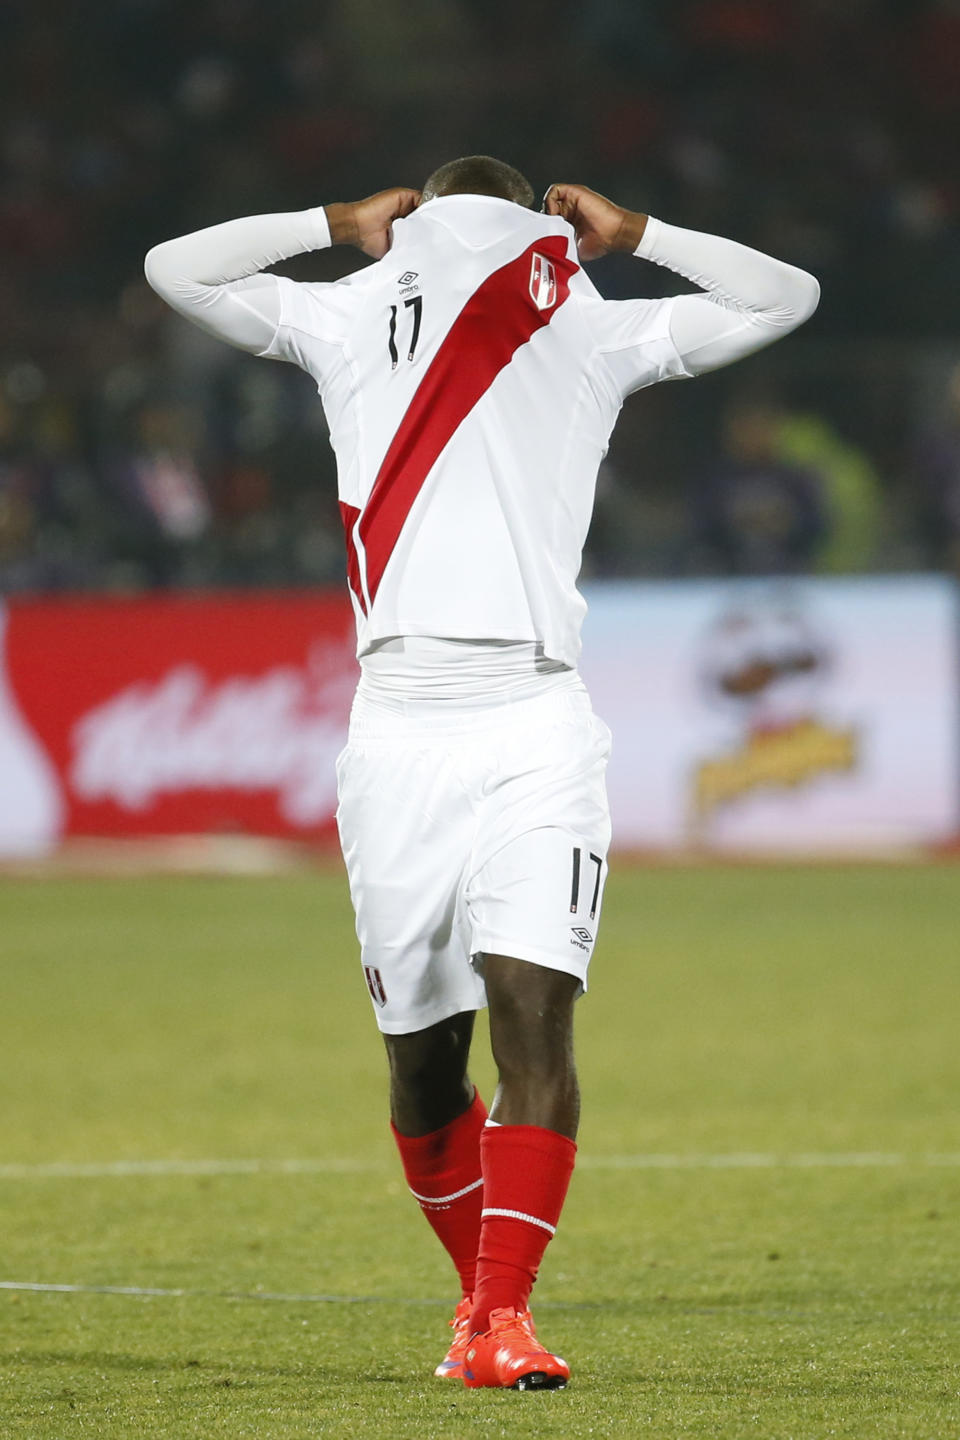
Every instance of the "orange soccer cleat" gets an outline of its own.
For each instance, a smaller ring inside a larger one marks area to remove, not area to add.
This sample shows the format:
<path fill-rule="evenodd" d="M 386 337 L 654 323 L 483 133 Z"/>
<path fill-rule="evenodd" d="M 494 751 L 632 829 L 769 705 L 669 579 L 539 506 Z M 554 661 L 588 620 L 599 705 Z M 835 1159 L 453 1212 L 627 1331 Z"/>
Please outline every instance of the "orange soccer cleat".
<path fill-rule="evenodd" d="M 469 1338 L 463 1354 L 462 1371 L 465 1386 L 469 1388 L 493 1387 L 523 1390 L 557 1389 L 565 1387 L 570 1376 L 570 1368 L 563 1359 L 548 1352 L 536 1337 L 530 1312 L 507 1308 L 494 1310 L 490 1316 L 490 1328 Z"/>
<path fill-rule="evenodd" d="M 444 1360 L 435 1368 L 434 1375 L 439 1378 L 461 1379 L 463 1358 L 470 1336 L 469 1324 L 472 1310 L 472 1296 L 466 1296 L 458 1303 L 453 1317 L 449 1323 L 454 1332 L 454 1336 Z"/>

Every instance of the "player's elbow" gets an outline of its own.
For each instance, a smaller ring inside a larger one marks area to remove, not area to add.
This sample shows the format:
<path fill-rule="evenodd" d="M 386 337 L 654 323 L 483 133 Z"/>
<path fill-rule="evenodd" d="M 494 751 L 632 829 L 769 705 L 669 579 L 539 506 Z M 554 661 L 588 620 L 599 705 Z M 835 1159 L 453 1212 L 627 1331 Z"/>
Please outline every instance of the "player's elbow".
<path fill-rule="evenodd" d="M 818 307 L 821 293 L 819 282 L 811 273 L 798 269 L 794 269 L 791 302 L 794 318 L 794 323 L 797 327 L 810 319 Z"/>
<path fill-rule="evenodd" d="M 169 254 L 170 242 L 163 242 L 150 249 L 144 260 L 144 275 L 151 288 L 166 299 L 171 292 L 174 276 Z"/>
<path fill-rule="evenodd" d="M 160 253 L 163 249 L 163 245 L 156 245 L 146 255 L 144 261 L 144 275 L 149 285 L 156 291 L 160 292 L 162 288 L 163 264 Z"/>
<path fill-rule="evenodd" d="M 815 277 L 807 272 L 792 266 L 783 265 L 779 276 L 776 297 L 771 297 L 771 302 L 753 312 L 753 321 L 763 330 L 772 331 L 765 343 L 790 333 L 808 320 L 816 311 L 820 297 L 820 286 Z"/>

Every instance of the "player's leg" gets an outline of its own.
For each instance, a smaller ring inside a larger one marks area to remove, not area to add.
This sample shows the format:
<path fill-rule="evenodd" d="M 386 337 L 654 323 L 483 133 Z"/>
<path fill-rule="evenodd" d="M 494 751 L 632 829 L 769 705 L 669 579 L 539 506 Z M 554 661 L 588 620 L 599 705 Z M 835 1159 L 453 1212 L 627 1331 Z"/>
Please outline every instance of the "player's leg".
<path fill-rule="evenodd" d="M 483 1199 L 474 1296 L 463 1362 L 464 1382 L 470 1387 L 555 1388 L 566 1384 L 570 1373 L 566 1361 L 545 1349 L 536 1336 L 528 1302 L 546 1248 L 556 1231 L 574 1167 L 580 1103 L 573 1043 L 574 1004 L 583 987 L 577 976 L 512 957 L 485 954 L 483 960 L 490 1020 L 491 1043 L 499 1080 L 490 1118 L 480 1141 Z"/>
<path fill-rule="evenodd" d="M 536 1337 L 528 1302 L 544 1252 L 557 1227 L 574 1166 L 579 1094 L 573 1049 L 573 1009 L 581 987 L 575 976 L 505 956 L 485 955 L 483 962 L 490 1018 L 491 1043 L 500 1078 L 490 1119 L 482 1135 L 483 1206 L 473 1306 L 469 1326 L 472 1336 L 464 1350 L 464 1377 L 466 1385 L 551 1389 L 566 1384 L 570 1371 L 564 1359 L 547 1351 Z"/>
<path fill-rule="evenodd" d="M 468 1077 L 467 1067 L 476 1012 L 470 1011 L 452 1016 L 422 1030 L 407 1034 L 384 1034 L 389 1066 L 391 1120 L 397 1131 L 406 1137 L 421 1137 L 447 1126 L 468 1108 L 473 1100 L 474 1088 Z"/>
<path fill-rule="evenodd" d="M 500 1126 L 521 1125 L 543 1127 L 575 1140 L 579 1122 L 580 1096 L 574 1056 L 573 1033 L 574 1006 L 582 987 L 578 977 L 526 961 L 487 954 L 482 962 L 489 1010 L 491 1045 L 499 1080 L 490 1118 Z"/>
<path fill-rule="evenodd" d="M 592 715 L 585 697 L 558 705 L 555 725 L 540 723 L 523 736 L 518 725 L 502 751 L 500 776 L 477 848 L 479 863 L 469 888 L 477 963 L 485 978 L 493 1047 L 500 1081 L 492 1115 L 481 1142 L 484 1195 L 472 1328 L 479 1333 L 465 1352 L 464 1378 L 467 1385 L 561 1386 L 570 1374 L 565 1362 L 543 1350 L 533 1333 L 528 1310 L 530 1292 L 547 1246 L 557 1227 L 575 1162 L 579 1096 L 573 1049 L 573 1014 L 576 998 L 583 990 L 600 920 L 610 821 L 603 782 L 610 735 Z"/>
<path fill-rule="evenodd" d="M 492 1312 L 509 1308 L 524 1313 L 546 1247 L 556 1230 L 574 1166 L 579 1108 L 579 1095 L 573 1049 L 573 1010 L 581 986 L 575 976 L 505 956 L 484 956 L 492 1046 L 500 1080 L 490 1119 L 481 1141 L 484 1193 L 472 1327 L 486 1331 Z"/>
<path fill-rule="evenodd" d="M 459 906 L 463 872 L 473 835 L 473 811 L 443 745 L 401 732 L 394 743 L 390 718 L 372 717 L 363 729 L 354 723 L 350 745 L 339 766 L 339 827 L 355 910 L 364 971 L 378 1026 L 384 1035 L 389 1063 L 392 1130 L 411 1192 L 454 1262 L 465 1295 L 472 1292 L 479 1234 L 482 1187 L 479 1146 L 487 1111 L 468 1080 L 467 1065 L 475 1009 L 484 1003 L 483 984 L 471 966 Z"/>
<path fill-rule="evenodd" d="M 391 1123 L 408 1186 L 457 1269 L 463 1295 L 452 1322 L 454 1336 L 447 1353 L 434 1372 L 440 1378 L 461 1379 L 462 1354 L 468 1338 L 480 1234 L 483 1188 L 480 1147 L 487 1112 L 466 1071 L 475 1015 L 473 1011 L 460 1013 L 423 1030 L 403 1035 L 384 1035 L 390 1068 Z"/>

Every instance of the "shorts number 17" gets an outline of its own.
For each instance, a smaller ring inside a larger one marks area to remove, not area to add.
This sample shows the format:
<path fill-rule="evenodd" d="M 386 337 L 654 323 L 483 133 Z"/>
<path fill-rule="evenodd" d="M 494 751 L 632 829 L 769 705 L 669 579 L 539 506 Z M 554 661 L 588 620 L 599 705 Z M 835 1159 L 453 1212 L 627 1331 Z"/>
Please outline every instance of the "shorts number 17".
<path fill-rule="evenodd" d="M 573 847 L 572 878 L 570 908 L 570 913 L 577 913 L 579 907 L 581 880 L 582 852 L 579 847 Z M 596 871 L 589 913 L 589 919 L 595 918 L 599 895 L 603 862 L 601 857 L 588 851 L 588 860 L 596 865 Z"/>

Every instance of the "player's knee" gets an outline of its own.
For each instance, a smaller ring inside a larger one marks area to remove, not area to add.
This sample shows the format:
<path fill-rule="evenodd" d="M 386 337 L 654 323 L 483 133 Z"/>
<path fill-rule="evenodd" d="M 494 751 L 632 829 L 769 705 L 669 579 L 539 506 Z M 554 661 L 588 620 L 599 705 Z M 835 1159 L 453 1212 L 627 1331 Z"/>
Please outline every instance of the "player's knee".
<path fill-rule="evenodd" d="M 502 1080 L 553 1086 L 574 1074 L 573 1039 L 573 1004 L 575 985 L 561 983 L 572 978 L 545 971 L 543 984 L 513 986 L 508 983 L 488 988 L 492 1051 Z"/>
<path fill-rule="evenodd" d="M 461 1077 L 457 1069 L 453 1069 L 447 1064 L 440 1064 L 434 1056 L 405 1054 L 400 1056 L 388 1049 L 388 1053 L 391 1081 L 394 1090 L 404 1093 L 412 1099 L 421 1099 L 457 1083 Z"/>
<path fill-rule="evenodd" d="M 414 1093 L 425 1093 L 442 1086 L 461 1083 L 467 1067 L 473 1018 L 472 1014 L 468 1016 L 457 1016 L 421 1031 L 405 1035 L 384 1035 L 392 1081 L 395 1085 Z"/>
<path fill-rule="evenodd" d="M 580 990 L 579 981 L 572 975 L 528 962 L 496 956 L 487 956 L 484 963 L 484 975 L 493 1036 L 540 1038 L 540 1043 L 551 1048 L 568 1043 L 572 1031 L 574 1003 Z"/>

